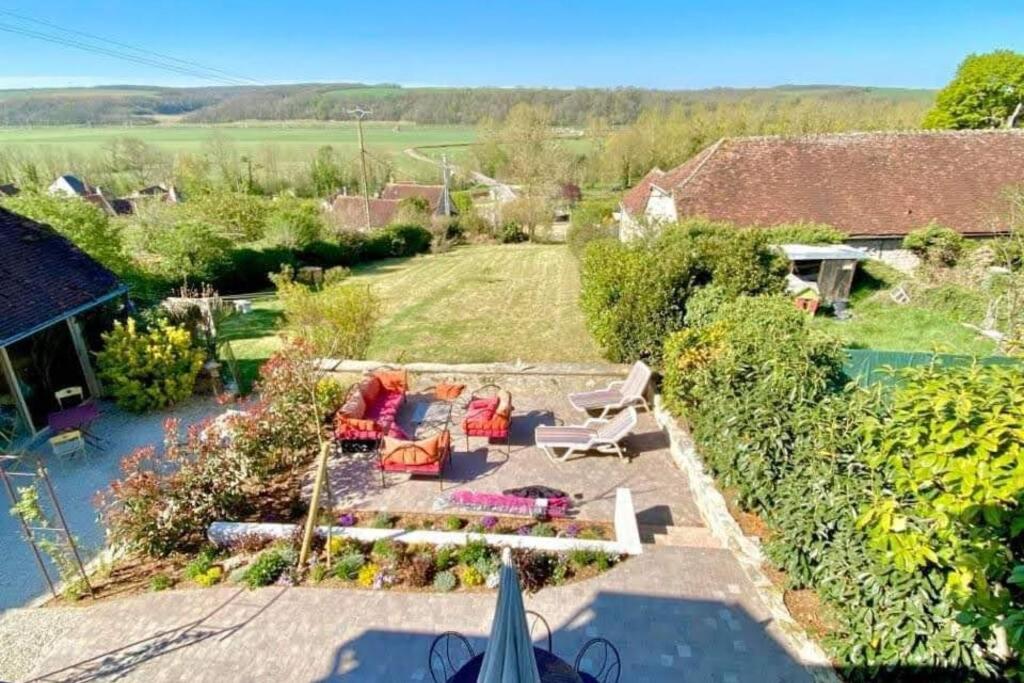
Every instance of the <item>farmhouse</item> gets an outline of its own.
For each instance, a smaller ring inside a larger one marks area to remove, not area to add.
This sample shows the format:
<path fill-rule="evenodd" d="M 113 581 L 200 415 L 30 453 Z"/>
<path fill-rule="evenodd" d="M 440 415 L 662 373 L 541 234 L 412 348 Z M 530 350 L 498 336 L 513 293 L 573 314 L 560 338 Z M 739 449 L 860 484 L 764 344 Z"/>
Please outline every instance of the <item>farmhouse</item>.
<path fill-rule="evenodd" d="M 451 216 L 457 213 L 447 187 L 443 185 L 433 185 L 402 182 L 404 183 L 388 183 L 380 193 L 380 199 L 387 200 L 400 200 L 416 197 L 421 198 L 427 201 L 432 214 L 436 216 Z"/>
<path fill-rule="evenodd" d="M 623 197 L 620 213 L 620 237 L 630 240 L 646 227 L 687 217 L 703 217 L 746 225 L 767 226 L 799 222 L 830 224 L 848 234 L 848 242 L 897 265 L 905 265 L 908 255 L 900 248 L 903 236 L 934 221 L 971 237 L 989 236 L 1001 230 L 1007 205 L 1005 194 L 1007 187 L 1024 183 L 1024 133 L 1017 131 L 957 131 L 949 132 L 888 132 L 816 135 L 796 137 L 723 138 L 672 171 L 653 170 Z"/>
<path fill-rule="evenodd" d="M 91 185 L 71 174 L 65 174 L 60 176 L 49 186 L 48 191 L 50 195 L 62 195 L 68 197 L 78 197 L 98 207 L 109 215 L 122 215 L 132 213 L 133 207 L 132 203 L 127 200 L 109 196 L 100 188 Z"/>
<path fill-rule="evenodd" d="M 107 304 L 114 305 L 128 290 L 117 277 L 50 228 L 4 209 L 0 210 L 0 283 L 0 431 L 16 434 L 33 434 L 46 426 L 48 413 L 57 407 L 54 393 L 61 388 L 81 387 L 86 397 L 98 394 L 99 388 L 90 361 L 90 354 L 99 348 L 99 334 L 106 329 L 109 312 Z"/>
<path fill-rule="evenodd" d="M 392 222 L 398 211 L 400 200 L 369 198 L 369 226 L 367 226 L 366 209 L 366 204 L 363 196 L 339 194 L 333 197 L 326 205 L 326 209 L 335 225 L 345 229 L 360 230 L 387 226 Z"/>

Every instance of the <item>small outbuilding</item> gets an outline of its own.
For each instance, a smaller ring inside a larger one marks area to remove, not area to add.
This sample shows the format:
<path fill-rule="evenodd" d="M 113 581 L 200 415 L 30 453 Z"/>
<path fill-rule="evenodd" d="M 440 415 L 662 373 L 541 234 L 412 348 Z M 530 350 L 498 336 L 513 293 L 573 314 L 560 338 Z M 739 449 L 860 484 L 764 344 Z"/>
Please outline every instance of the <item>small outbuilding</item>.
<path fill-rule="evenodd" d="M 848 301 L 858 262 L 868 258 L 864 251 L 847 245 L 818 245 L 784 244 L 778 246 L 790 262 L 790 270 L 788 280 L 788 288 L 790 292 L 799 296 L 812 289 L 824 301 L 830 303 Z"/>
<path fill-rule="evenodd" d="M 89 357 L 100 347 L 100 337 L 126 296 L 127 288 L 115 275 L 48 226 L 0 208 L 0 313 L 0 434 L 8 439 L 33 435 L 46 427 L 49 413 L 57 409 L 56 390 L 80 386 L 85 398 L 99 395 L 100 388 Z"/>

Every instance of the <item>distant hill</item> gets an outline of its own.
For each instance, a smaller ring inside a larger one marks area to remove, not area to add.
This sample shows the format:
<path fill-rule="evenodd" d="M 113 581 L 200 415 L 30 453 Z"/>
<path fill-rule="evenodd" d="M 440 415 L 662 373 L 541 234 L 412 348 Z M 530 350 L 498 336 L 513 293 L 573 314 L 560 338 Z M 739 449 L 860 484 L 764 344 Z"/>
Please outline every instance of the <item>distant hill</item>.
<path fill-rule="evenodd" d="M 875 99 L 926 107 L 934 100 L 934 90 L 814 85 L 751 89 L 722 88 L 672 91 L 631 88 L 600 89 L 482 88 L 406 88 L 389 84 L 314 83 L 265 86 L 174 88 L 118 85 L 88 88 L 0 90 L 0 125 L 72 125 L 153 124 L 170 115 L 192 123 L 218 123 L 245 120 L 334 120 L 350 118 L 346 110 L 358 105 L 372 109 L 372 119 L 430 124 L 474 124 L 487 115 L 500 119 L 518 101 L 547 105 L 552 109 L 556 125 L 584 125 L 590 116 L 603 116 L 612 124 L 625 124 L 635 120 L 639 112 L 648 107 L 751 101 L 766 105 L 796 99 L 863 102 Z"/>

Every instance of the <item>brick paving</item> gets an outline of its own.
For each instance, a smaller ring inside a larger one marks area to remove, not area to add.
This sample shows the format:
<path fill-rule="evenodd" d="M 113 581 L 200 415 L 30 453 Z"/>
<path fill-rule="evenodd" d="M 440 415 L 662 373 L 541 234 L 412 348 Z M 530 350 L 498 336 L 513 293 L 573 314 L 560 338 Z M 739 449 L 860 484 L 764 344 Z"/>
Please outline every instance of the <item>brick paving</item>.
<path fill-rule="evenodd" d="M 453 410 L 453 457 L 445 476 L 444 491 L 463 489 L 488 492 L 536 484 L 562 489 L 573 496 L 580 519 L 612 520 L 615 488 L 630 487 L 641 523 L 662 526 L 699 526 L 700 516 L 690 496 L 686 476 L 672 463 L 666 438 L 650 415 L 642 414 L 636 433 L 624 441 L 628 453 L 634 456 L 630 461 L 622 461 L 615 455 L 591 454 L 556 463 L 533 445 L 533 430 L 540 424 L 581 423 L 587 418 L 570 406 L 567 394 L 606 384 L 609 378 L 562 376 L 457 377 L 468 386 L 466 395 L 479 385 L 494 381 L 510 389 L 515 409 L 512 420 L 511 443 L 508 455 L 504 443 L 489 444 L 485 438 L 471 438 L 468 449 L 460 429 L 461 413 Z M 430 512 L 440 492 L 437 478 L 388 473 L 383 487 L 373 454 L 348 453 L 331 457 L 330 479 L 337 506 L 400 512 Z M 431 399 L 422 389 L 438 381 L 438 376 L 414 377 L 413 389 L 398 419 L 411 434 L 410 416 L 415 403 Z"/>
<path fill-rule="evenodd" d="M 495 601 L 494 593 L 423 594 L 275 587 L 253 591 L 225 588 L 142 595 L 89 608 L 87 617 L 44 656 L 30 679 L 44 681 L 136 680 L 141 681 L 430 681 L 426 656 L 433 638 L 445 630 L 457 630 L 468 636 L 478 652 L 485 648 Z M 586 639 L 601 635 L 617 645 L 623 660 L 622 682 L 780 682 L 810 681 L 810 676 L 780 643 L 779 634 L 733 557 L 725 550 L 657 547 L 590 581 L 545 590 L 526 598 L 526 607 L 542 614 L 552 627 L 555 653 L 570 662 Z"/>
<path fill-rule="evenodd" d="M 734 555 L 709 543 L 684 475 L 672 463 L 665 440 L 648 415 L 627 446 L 638 456 L 628 463 L 613 456 L 590 456 L 555 465 L 531 445 L 533 425 L 580 419 L 564 399 L 566 392 L 605 383 L 605 378 L 563 377 L 466 378 L 471 387 L 497 379 L 512 391 L 516 412 L 511 455 L 476 438 L 467 450 L 457 442 L 450 485 L 488 491 L 530 484 L 554 485 L 576 496 L 580 518 L 610 520 L 616 486 L 632 488 L 640 521 L 658 543 L 597 578 L 526 596 L 526 607 L 544 615 L 553 630 L 555 653 L 571 662 L 583 642 L 596 635 L 610 639 L 622 653 L 622 683 L 688 681 L 714 683 L 810 681 L 811 677 L 791 650 Z M 140 595 L 84 608 L 68 621 L 68 610 L 58 610 L 67 625 L 63 634 L 41 653 L 30 680 L 51 681 L 137 680 L 142 681 L 431 681 L 426 657 L 434 636 L 451 629 L 467 635 L 478 652 L 485 649 L 496 596 L 493 592 L 424 593 L 275 587 L 251 591 L 227 586 Z M 344 505 L 395 511 L 429 510 L 438 492 L 437 480 L 389 476 L 389 487 L 382 488 L 370 456 L 344 455 L 331 461 L 336 494 Z M 417 386 L 427 386 L 432 378 L 417 378 Z"/>

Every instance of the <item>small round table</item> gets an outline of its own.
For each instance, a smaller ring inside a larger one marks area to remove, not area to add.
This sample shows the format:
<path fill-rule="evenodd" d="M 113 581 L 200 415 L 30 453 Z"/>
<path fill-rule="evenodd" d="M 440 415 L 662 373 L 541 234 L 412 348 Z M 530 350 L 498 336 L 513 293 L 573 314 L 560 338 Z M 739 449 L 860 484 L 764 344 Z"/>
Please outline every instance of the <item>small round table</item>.
<path fill-rule="evenodd" d="M 546 650 L 535 647 L 534 654 L 542 683 L 582 683 L 583 679 L 574 671 L 572 666 Z M 482 652 L 466 663 L 455 675 L 448 679 L 448 683 L 476 683 L 483 663 L 484 656 Z"/>

